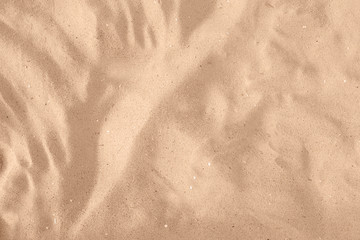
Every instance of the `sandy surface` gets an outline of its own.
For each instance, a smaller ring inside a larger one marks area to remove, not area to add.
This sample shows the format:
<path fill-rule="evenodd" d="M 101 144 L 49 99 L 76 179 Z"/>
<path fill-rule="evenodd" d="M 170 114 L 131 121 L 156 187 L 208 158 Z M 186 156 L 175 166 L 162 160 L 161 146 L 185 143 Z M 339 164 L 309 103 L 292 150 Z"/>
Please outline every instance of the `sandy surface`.
<path fill-rule="evenodd" d="M 77 239 L 191 239 L 360 239 L 360 2 L 355 0 L 77 0 L 0 0 L 0 240 Z"/>

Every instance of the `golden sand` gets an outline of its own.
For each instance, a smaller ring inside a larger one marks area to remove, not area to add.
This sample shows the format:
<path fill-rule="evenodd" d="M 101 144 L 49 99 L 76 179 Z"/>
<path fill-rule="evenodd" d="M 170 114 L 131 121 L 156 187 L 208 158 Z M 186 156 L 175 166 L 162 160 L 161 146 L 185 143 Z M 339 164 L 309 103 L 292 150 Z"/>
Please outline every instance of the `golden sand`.
<path fill-rule="evenodd" d="M 360 238 L 360 2 L 354 0 L 52 0 L 0 0 L 0 240 L 77 239 L 86 240 L 117 239 L 183 239 L 187 240 L 234 239 L 332 239 L 351 240 Z"/>

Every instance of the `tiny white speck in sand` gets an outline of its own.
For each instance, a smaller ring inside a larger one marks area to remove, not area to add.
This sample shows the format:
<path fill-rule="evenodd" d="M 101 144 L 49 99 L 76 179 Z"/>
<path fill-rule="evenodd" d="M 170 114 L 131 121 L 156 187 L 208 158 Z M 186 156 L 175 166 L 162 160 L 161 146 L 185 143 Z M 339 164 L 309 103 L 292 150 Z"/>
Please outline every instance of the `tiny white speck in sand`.
<path fill-rule="evenodd" d="M 96 121 L 97 122 L 99 122 L 98 118 Z"/>
<path fill-rule="evenodd" d="M 169 226 L 166 224 L 163 226 L 166 228 Z"/>
<path fill-rule="evenodd" d="M 49 229 L 48 225 L 47 227 L 46 225 L 46 229 Z"/>
<path fill-rule="evenodd" d="M 305 25 L 303 25 L 302 28 L 305 29 L 308 27 Z"/>
<path fill-rule="evenodd" d="M 71 200 L 70 198 L 70 202 L 73 202 L 72 198 Z"/>
<path fill-rule="evenodd" d="M 190 188 L 191 191 L 193 187 L 192 186 L 188 187 Z"/>
<path fill-rule="evenodd" d="M 196 176 L 193 176 L 194 181 L 196 178 Z"/>
<path fill-rule="evenodd" d="M 346 81 L 348 80 L 344 80 L 344 83 L 348 82 Z"/>
<path fill-rule="evenodd" d="M 57 222 L 57 219 L 55 217 L 54 219 L 54 224 L 58 223 Z"/>
<path fill-rule="evenodd" d="M 108 130 L 105 132 L 110 133 L 110 131 Z"/>
<path fill-rule="evenodd" d="M 208 166 L 211 166 L 211 164 L 212 163 L 208 162 Z"/>
<path fill-rule="evenodd" d="M 28 88 L 31 88 L 31 86 L 32 85 L 28 84 Z"/>

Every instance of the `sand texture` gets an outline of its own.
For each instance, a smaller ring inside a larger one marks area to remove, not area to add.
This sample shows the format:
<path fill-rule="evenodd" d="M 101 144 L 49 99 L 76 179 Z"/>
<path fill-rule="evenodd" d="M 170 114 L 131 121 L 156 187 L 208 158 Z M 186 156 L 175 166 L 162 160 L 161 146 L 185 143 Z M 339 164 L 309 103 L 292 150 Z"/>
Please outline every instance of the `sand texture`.
<path fill-rule="evenodd" d="M 134 239 L 175 240 L 256 239 L 351 240 L 360 239 L 360 2 L 356 0 L 0 0 L 0 240 L 130 240 Z"/>

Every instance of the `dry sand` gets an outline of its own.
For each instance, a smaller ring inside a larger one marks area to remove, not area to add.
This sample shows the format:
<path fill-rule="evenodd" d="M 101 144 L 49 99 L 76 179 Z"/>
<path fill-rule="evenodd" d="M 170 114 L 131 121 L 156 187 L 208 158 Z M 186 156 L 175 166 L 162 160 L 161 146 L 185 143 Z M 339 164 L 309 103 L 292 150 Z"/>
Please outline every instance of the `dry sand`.
<path fill-rule="evenodd" d="M 200 239 L 360 239 L 360 1 L 354 0 L 79 0 L 0 0 L 0 240 L 77 239 Z"/>

